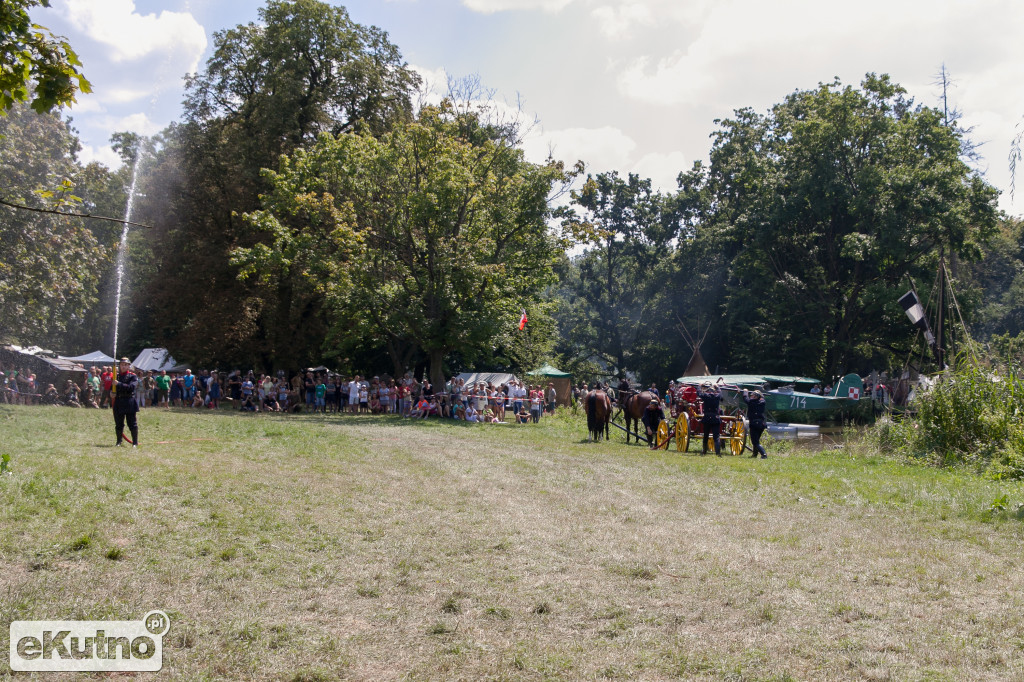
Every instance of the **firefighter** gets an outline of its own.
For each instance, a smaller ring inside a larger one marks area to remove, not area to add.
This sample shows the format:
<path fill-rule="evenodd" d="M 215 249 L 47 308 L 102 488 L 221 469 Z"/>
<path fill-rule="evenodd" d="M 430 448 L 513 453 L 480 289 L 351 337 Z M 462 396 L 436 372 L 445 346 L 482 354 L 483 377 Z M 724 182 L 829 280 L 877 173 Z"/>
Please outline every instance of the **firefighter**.
<path fill-rule="evenodd" d="M 124 438 L 124 427 L 126 419 L 131 435 L 132 448 L 138 447 L 138 434 L 137 415 L 139 407 L 136 395 L 136 389 L 138 385 L 138 377 L 131 370 L 130 361 L 124 356 L 119 363 L 119 370 L 114 383 L 114 397 L 112 404 L 115 421 L 116 447 L 120 447 Z"/>

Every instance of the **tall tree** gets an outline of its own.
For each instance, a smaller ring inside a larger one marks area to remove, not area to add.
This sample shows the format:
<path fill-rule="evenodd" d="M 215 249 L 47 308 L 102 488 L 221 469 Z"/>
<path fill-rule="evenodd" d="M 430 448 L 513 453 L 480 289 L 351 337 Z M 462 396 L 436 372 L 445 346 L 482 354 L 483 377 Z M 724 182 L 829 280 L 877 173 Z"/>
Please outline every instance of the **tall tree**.
<path fill-rule="evenodd" d="M 101 248 L 101 240 L 81 218 L 0 207 L 0 330 L 7 341 L 63 346 L 68 332 L 78 326 L 96 301 L 100 277 L 110 263 L 109 250 Z M 4 178 L 4 194 L 7 199 L 32 208 L 51 210 L 55 207 L 76 207 L 81 201 L 76 194 L 82 173 L 75 159 L 80 144 L 67 123 L 54 114 L 37 114 L 22 103 L 13 107 L 0 121 L 0 177 Z"/>
<path fill-rule="evenodd" d="M 752 368 L 821 373 L 828 376 L 868 362 L 894 346 L 900 312 L 894 301 L 905 288 L 908 276 L 924 277 L 943 252 L 973 259 L 995 226 L 997 192 L 961 160 L 963 130 L 947 124 L 941 111 L 915 105 L 889 77 L 869 74 L 858 89 L 834 81 L 810 91 L 796 91 L 764 115 L 741 109 L 734 119 L 719 122 L 705 179 L 713 200 L 709 228 L 721 243 L 730 266 L 724 309 L 733 345 L 729 353 L 740 364 Z"/>
<path fill-rule="evenodd" d="M 378 134 L 411 116 L 411 100 L 419 81 L 381 30 L 352 22 L 344 8 L 313 0 L 271 0 L 260 11 L 260 21 L 214 34 L 214 53 L 203 72 L 187 80 L 184 124 L 167 131 L 167 147 L 152 169 L 166 178 L 166 188 L 180 193 L 169 211 L 162 210 L 151 218 L 161 227 L 156 252 L 160 257 L 160 275 L 150 300 L 152 318 L 161 317 L 162 336 L 185 356 L 197 361 L 219 360 L 268 367 L 293 367 L 316 360 L 327 330 L 322 300 L 286 279 L 267 286 L 239 281 L 229 258 L 232 249 L 252 247 L 267 235 L 248 228 L 237 216 L 259 207 L 259 195 L 270 189 L 260 170 L 278 167 L 278 157 L 312 143 L 319 134 L 358 130 Z"/>
<path fill-rule="evenodd" d="M 432 382 L 443 382 L 445 357 L 454 350 L 470 360 L 517 325 L 520 309 L 532 302 L 553 279 L 552 267 L 559 255 L 559 245 L 547 228 L 548 194 L 566 175 L 560 164 L 539 166 L 526 162 L 509 130 L 486 124 L 478 113 L 459 110 L 447 101 L 436 107 L 424 107 L 417 120 L 377 137 L 365 132 L 322 137 L 309 151 L 299 150 L 272 177 L 275 190 L 266 198 L 265 209 L 249 216 L 252 223 L 273 236 L 271 242 L 235 252 L 244 273 L 315 287 L 328 300 L 337 338 L 374 338 L 391 349 L 396 371 L 401 371 L 401 348 L 419 349 L 428 358 Z"/>
<path fill-rule="evenodd" d="M 665 351 L 660 325 L 664 301 L 661 295 L 669 274 L 671 242 L 677 236 L 679 224 L 666 198 L 652 190 L 651 181 L 630 173 L 625 179 L 613 172 L 588 177 L 581 190 L 573 192 L 570 209 L 563 214 L 564 227 L 588 247 L 575 258 L 562 289 L 563 304 L 559 319 L 559 351 L 567 356 L 599 359 L 611 373 L 640 371 L 651 379 L 664 377 L 652 370 L 657 366 L 656 358 Z"/>

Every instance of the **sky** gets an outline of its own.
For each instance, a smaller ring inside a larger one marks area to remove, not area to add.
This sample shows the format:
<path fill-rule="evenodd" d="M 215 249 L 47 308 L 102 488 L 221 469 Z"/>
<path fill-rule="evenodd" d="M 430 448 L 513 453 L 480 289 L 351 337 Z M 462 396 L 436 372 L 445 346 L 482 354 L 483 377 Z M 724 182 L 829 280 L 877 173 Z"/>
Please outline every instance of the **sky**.
<path fill-rule="evenodd" d="M 498 101 L 519 107 L 539 121 L 523 144 L 529 159 L 541 162 L 549 153 L 570 163 L 583 159 L 589 172 L 636 172 L 664 191 L 674 191 L 676 174 L 707 158 L 716 121 L 745 106 L 762 113 L 794 91 L 810 89 L 837 77 L 845 84 L 858 85 L 867 72 L 888 73 L 919 104 L 941 107 L 941 89 L 935 82 L 943 64 L 952 80 L 948 103 L 960 110 L 981 155 L 975 167 L 1001 192 L 1000 207 L 1012 216 L 1024 214 L 1024 177 L 1015 199 L 1011 201 L 1008 156 L 1012 139 L 1024 129 L 1024 6 L 1020 0 L 864 0 L 858 4 L 817 0 L 359 0 L 343 3 L 355 22 L 385 29 L 408 63 L 434 85 L 442 88 L 448 77 L 476 76 Z M 212 51 L 214 32 L 258 20 L 259 2 L 252 0 L 51 0 L 51 8 L 33 10 L 32 19 L 68 39 L 80 56 L 94 92 L 80 97 L 69 113 L 83 143 L 82 160 L 119 164 L 108 142 L 112 132 L 128 130 L 151 136 L 180 117 L 184 75 L 201 70 Z"/>

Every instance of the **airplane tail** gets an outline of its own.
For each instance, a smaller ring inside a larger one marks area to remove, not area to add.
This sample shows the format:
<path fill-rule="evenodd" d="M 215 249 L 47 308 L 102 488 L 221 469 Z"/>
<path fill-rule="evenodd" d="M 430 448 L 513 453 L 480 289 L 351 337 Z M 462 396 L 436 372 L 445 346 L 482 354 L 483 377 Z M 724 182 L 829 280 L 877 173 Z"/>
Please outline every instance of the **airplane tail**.
<path fill-rule="evenodd" d="M 836 385 L 832 397 L 854 400 L 859 400 L 863 394 L 863 382 L 859 375 L 852 373 L 843 377 Z"/>

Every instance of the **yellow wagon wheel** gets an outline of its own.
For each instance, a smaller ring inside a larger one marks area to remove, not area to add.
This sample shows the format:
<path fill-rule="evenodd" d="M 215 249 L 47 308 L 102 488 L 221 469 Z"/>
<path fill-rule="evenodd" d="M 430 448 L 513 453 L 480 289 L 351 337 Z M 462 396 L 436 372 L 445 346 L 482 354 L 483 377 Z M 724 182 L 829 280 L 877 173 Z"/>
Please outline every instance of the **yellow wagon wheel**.
<path fill-rule="evenodd" d="M 655 438 L 656 448 L 659 449 L 663 447 L 666 447 L 669 440 L 668 433 L 668 427 L 667 422 L 663 420 L 664 421 L 659 422 Z"/>
<path fill-rule="evenodd" d="M 733 424 L 733 426 L 729 444 L 731 453 L 735 456 L 742 455 L 747 441 L 747 432 L 744 423 L 742 419 L 737 419 Z"/>
<path fill-rule="evenodd" d="M 690 439 L 689 422 L 687 413 L 685 411 L 678 416 L 676 424 L 675 435 L 677 451 L 683 452 L 688 450 Z"/>

